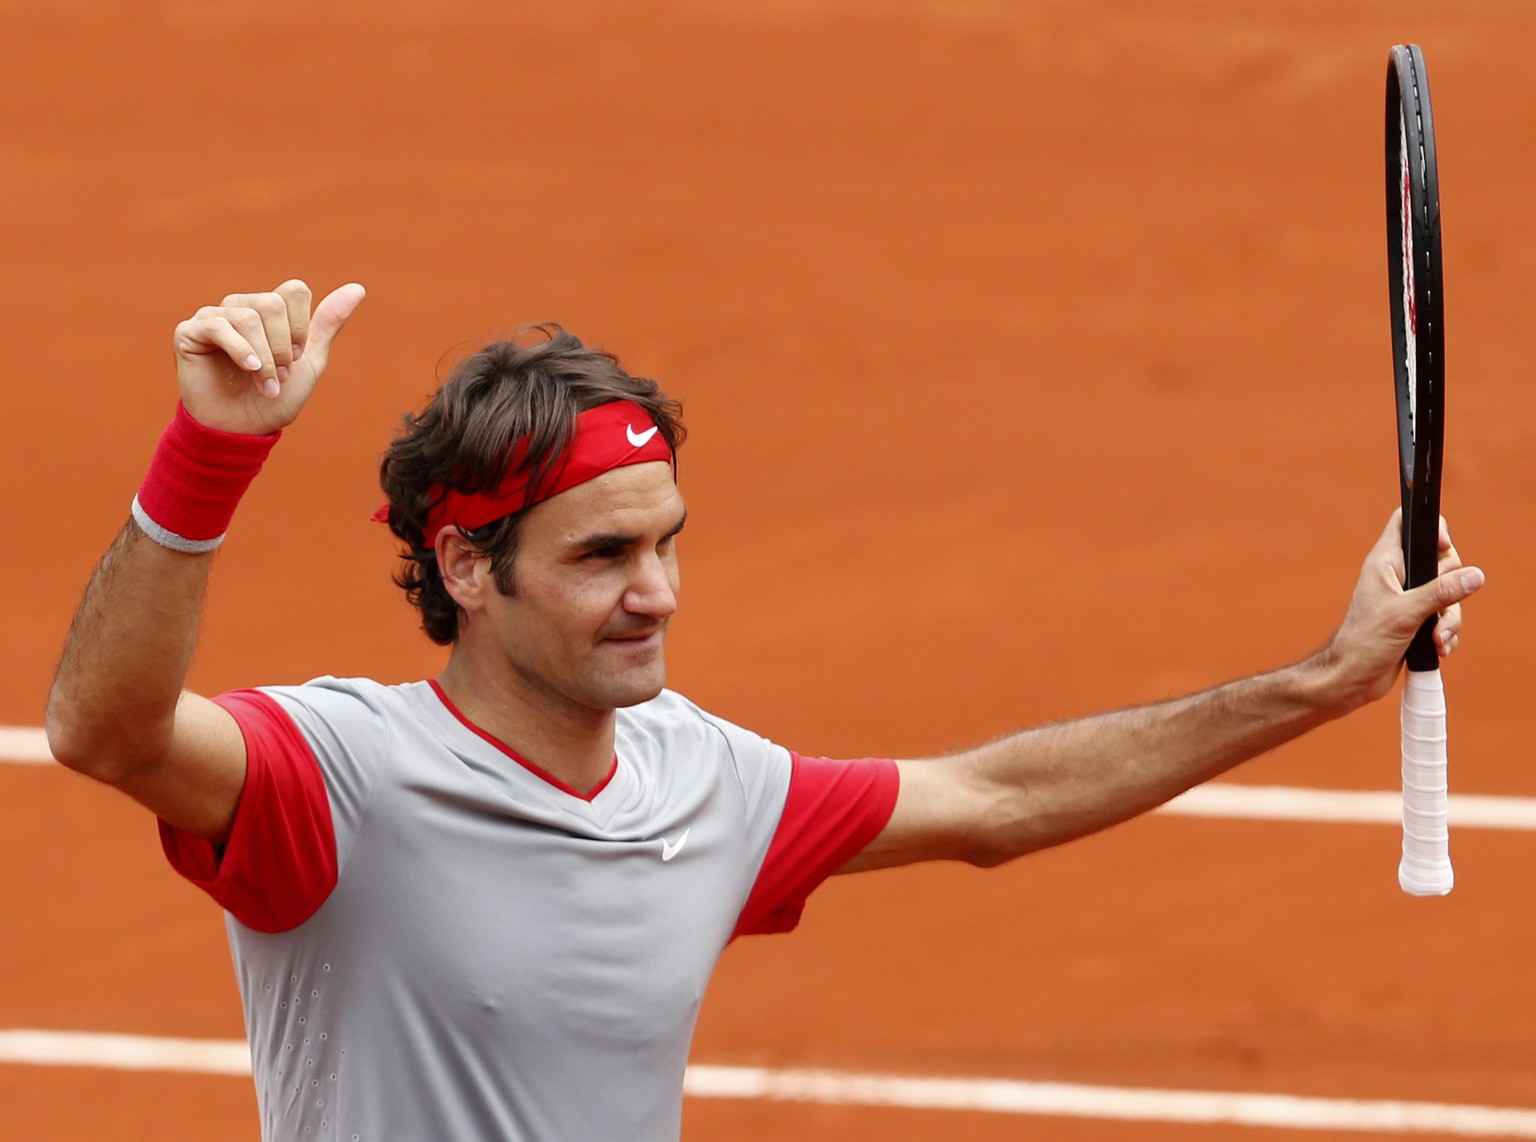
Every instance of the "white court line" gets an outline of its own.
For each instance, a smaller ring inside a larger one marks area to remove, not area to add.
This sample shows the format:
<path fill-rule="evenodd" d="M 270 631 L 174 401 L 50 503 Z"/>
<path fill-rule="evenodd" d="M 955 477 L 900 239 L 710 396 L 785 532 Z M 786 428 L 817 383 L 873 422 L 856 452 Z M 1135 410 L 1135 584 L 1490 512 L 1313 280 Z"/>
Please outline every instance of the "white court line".
<path fill-rule="evenodd" d="M 1200 1124 L 1234 1124 L 1314 1130 L 1440 1134 L 1467 1137 L 1536 1138 L 1536 1111 L 1460 1104 L 1332 1099 L 1256 1093 L 1143 1089 L 995 1079 L 960 1079 L 695 1065 L 688 1068 L 684 1092 L 695 1097 L 738 1098 L 1026 1115 Z"/>
<path fill-rule="evenodd" d="M 1218 782 L 1193 789 L 1155 811 L 1166 814 L 1217 818 L 1377 824 L 1401 824 L 1401 806 L 1398 792 L 1370 791 L 1336 791 L 1270 786 L 1252 786 Z M 1449 798 L 1449 821 L 1453 827 L 1536 831 L 1536 798 L 1451 794 Z M 0 762 L 30 764 L 51 762 L 43 729 L 0 726 Z"/>
<path fill-rule="evenodd" d="M 0 726 L 0 761 L 27 764 L 52 762 L 52 757 L 48 747 L 44 731 L 40 728 Z"/>
<path fill-rule="evenodd" d="M 251 1072 L 249 1048 L 244 1040 L 205 1040 L 120 1034 L 13 1029 L 0 1031 L 0 1063 L 85 1067 L 146 1071 L 166 1071 L 249 1076 Z"/>
<path fill-rule="evenodd" d="M 1190 790 L 1155 811 L 1174 815 L 1248 819 L 1401 825 L 1401 798 L 1399 792 L 1337 791 L 1271 786 L 1248 786 L 1215 781 Z M 1452 827 L 1524 830 L 1536 830 L 1536 798 L 1458 794 L 1449 794 L 1449 820 Z"/>
<path fill-rule="evenodd" d="M 693 1065 L 686 1072 L 684 1094 L 698 1098 L 739 1099 L 1194 1124 L 1235 1124 L 1310 1130 L 1439 1134 L 1459 1137 L 1536 1138 L 1536 1110 L 1458 1104 L 1313 1098 L 1263 1093 L 1166 1090 L 1015 1080 L 882 1075 L 832 1071 Z M 251 1073 L 246 1043 L 239 1040 L 200 1040 L 21 1029 L 0 1031 L 0 1063 L 239 1075 Z"/>

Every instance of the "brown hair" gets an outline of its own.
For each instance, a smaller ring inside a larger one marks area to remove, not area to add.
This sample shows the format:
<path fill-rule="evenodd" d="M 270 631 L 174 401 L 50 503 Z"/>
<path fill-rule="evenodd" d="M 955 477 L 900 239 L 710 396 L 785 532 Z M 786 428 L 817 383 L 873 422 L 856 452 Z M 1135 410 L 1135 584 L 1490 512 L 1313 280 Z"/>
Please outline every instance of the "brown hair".
<path fill-rule="evenodd" d="M 511 339 L 491 343 L 460 362 L 419 414 L 405 414 L 402 427 L 381 460 L 380 482 L 389 503 L 389 529 L 404 543 L 403 565 L 394 579 L 421 613 L 423 630 L 436 643 L 447 646 L 457 640 L 459 608 L 443 584 L 425 528 L 436 484 L 471 494 L 496 487 L 505 476 L 513 442 L 527 436 L 529 447 L 519 468 L 530 473 L 532 488 L 544 483 L 569 441 L 577 414 L 614 400 L 628 400 L 646 409 L 675 454 L 685 435 L 680 403 L 664 394 L 655 380 L 628 375 L 613 355 L 587 346 L 557 324 L 545 323 L 518 330 Z M 499 590 L 509 594 L 513 591 L 512 566 L 525 509 L 479 528 L 467 538 L 489 557 Z M 530 334 L 544 338 L 528 344 Z"/>

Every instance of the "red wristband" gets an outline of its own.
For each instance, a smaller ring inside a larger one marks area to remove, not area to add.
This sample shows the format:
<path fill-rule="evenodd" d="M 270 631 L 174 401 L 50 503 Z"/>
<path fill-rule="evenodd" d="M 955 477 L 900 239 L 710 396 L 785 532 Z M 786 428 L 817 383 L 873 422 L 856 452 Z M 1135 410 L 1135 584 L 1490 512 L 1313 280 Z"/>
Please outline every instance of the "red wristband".
<path fill-rule="evenodd" d="M 133 504 L 134 519 L 152 540 L 174 550 L 197 553 L 213 550 L 222 540 L 238 503 L 282 433 L 249 435 L 212 429 L 195 420 L 179 401 L 173 418 L 162 437 Z"/>

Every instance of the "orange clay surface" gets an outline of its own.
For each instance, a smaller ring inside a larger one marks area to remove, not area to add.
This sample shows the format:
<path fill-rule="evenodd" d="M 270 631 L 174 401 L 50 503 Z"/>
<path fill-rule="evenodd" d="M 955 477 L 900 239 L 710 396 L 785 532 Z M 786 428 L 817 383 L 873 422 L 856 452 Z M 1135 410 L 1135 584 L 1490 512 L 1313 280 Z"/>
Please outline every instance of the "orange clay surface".
<path fill-rule="evenodd" d="M 372 523 L 375 459 L 402 411 L 418 404 L 459 346 L 547 317 L 612 350 L 687 402 L 685 600 L 671 644 L 671 684 L 711 709 L 808 753 L 922 755 L 1036 722 L 1179 693 L 1301 657 L 1328 635 L 1395 500 L 1380 141 L 1386 51 L 1406 39 L 1425 46 L 1440 131 L 1451 375 L 1446 504 L 1462 552 L 1490 571 L 1448 675 L 1455 789 L 1512 796 L 1530 792 L 1535 425 L 1529 377 L 1536 9 L 1526 0 L 657 0 L 204 3 L 193 0 L 17 0 L 0 36 L 0 285 L 6 427 L 0 470 L 11 552 L 1 571 L 0 724 L 36 726 L 75 599 L 117 528 L 174 398 L 169 332 L 199 305 L 300 275 L 322 290 L 355 278 L 370 288 L 317 397 L 246 500 L 216 572 L 192 686 L 206 692 L 330 673 L 418 679 L 441 665 L 393 586 L 389 537 Z M 796 936 L 744 941 L 727 952 L 706 1003 L 692 1057 L 702 1062 L 1536 1106 L 1535 836 L 1460 831 L 1454 895 L 1422 902 L 1398 893 L 1394 828 L 1150 818 L 996 871 L 934 866 L 837 880 L 820 891 Z M 242 1024 L 217 909 L 163 866 L 150 819 L 118 796 L 53 767 L 0 765 L 0 1026 L 237 1038 Z M 248 1079 L 0 1065 L 0 1138 L 254 1140 L 257 1120 Z M 689 1100 L 687 1139 L 1259 1139 L 1276 1131 Z M 1397 767 L 1396 697 L 1241 769 L 1229 780 L 1349 789 L 1393 789 Z"/>

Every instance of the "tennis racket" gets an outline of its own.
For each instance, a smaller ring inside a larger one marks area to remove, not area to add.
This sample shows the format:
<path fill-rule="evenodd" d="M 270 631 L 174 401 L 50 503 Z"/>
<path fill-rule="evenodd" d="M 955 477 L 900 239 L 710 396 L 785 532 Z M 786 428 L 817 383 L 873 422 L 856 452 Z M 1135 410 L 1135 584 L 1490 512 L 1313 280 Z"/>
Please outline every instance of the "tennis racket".
<path fill-rule="evenodd" d="M 1418 45 L 1393 46 L 1387 71 L 1385 137 L 1388 267 L 1391 307 L 1406 587 L 1412 588 L 1434 579 L 1437 567 L 1444 400 L 1444 320 L 1440 213 L 1434 127 L 1424 58 Z M 1455 883 L 1449 855 L 1446 726 L 1444 691 L 1433 639 L 1436 616 L 1428 618 L 1405 653 L 1407 669 L 1402 696 L 1402 806 L 1403 842 L 1398 882 L 1406 893 L 1422 896 L 1447 894 Z"/>

